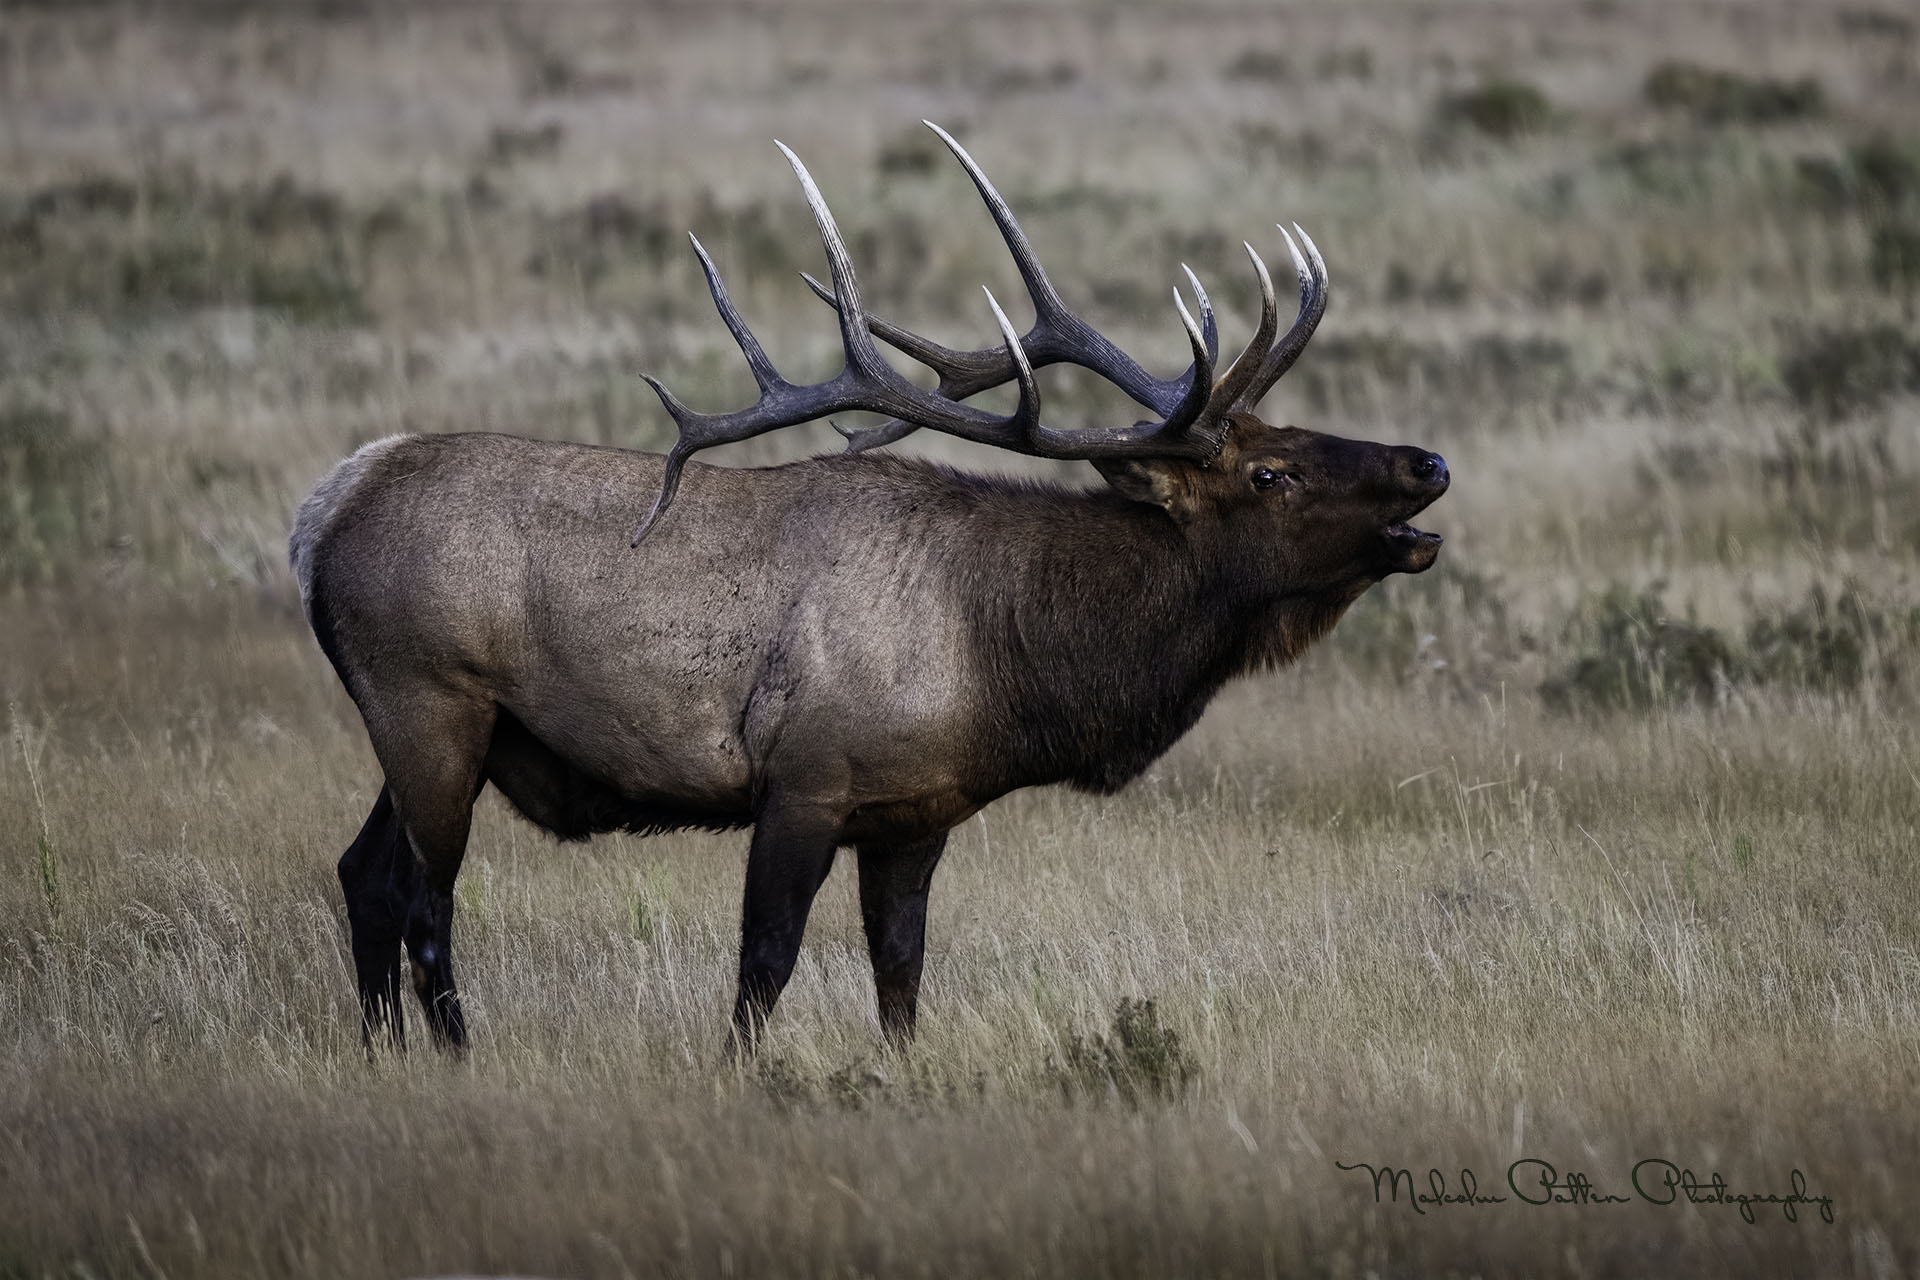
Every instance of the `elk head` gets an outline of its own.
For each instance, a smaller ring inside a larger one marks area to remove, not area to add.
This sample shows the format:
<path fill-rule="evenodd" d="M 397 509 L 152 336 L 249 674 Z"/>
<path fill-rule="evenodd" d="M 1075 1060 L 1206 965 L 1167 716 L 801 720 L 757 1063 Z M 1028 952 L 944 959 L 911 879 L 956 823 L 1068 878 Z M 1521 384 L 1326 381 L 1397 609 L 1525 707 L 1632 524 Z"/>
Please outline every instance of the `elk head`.
<path fill-rule="evenodd" d="M 996 301 L 986 293 L 1003 345 L 965 352 L 947 348 L 864 311 L 845 244 L 816 185 L 793 151 L 778 143 L 801 183 L 826 248 L 832 288 L 806 275 L 808 286 L 837 311 L 847 362 L 839 375 L 815 385 L 792 385 L 777 372 L 732 303 L 709 255 L 692 240 L 718 311 L 743 352 L 762 394 L 754 406 L 729 415 L 692 412 L 651 375 L 646 378 L 678 425 L 659 497 L 632 540 L 637 545 L 670 506 L 686 459 L 698 450 L 854 409 L 889 414 L 892 420 L 872 429 L 845 431 L 851 453 L 874 448 L 924 427 L 1036 457 L 1089 460 L 1119 495 L 1163 509 L 1252 595 L 1329 590 L 1353 596 L 1392 572 L 1419 573 L 1433 564 L 1442 539 L 1406 523 L 1448 488 L 1445 461 L 1422 449 L 1354 441 L 1300 428 L 1268 426 L 1251 410 L 1297 360 L 1325 312 L 1329 286 L 1324 261 L 1305 230 L 1281 228 L 1298 277 L 1301 304 L 1293 324 L 1281 335 L 1275 289 L 1260 255 L 1246 245 L 1263 300 L 1260 319 L 1249 345 L 1216 380 L 1218 337 L 1210 302 L 1198 278 L 1183 267 L 1201 313 L 1197 322 L 1176 288 L 1174 301 L 1192 350 L 1192 364 L 1180 378 L 1156 379 L 1064 305 L 1003 198 L 958 141 L 927 121 L 969 174 L 1001 233 L 1035 306 L 1035 324 L 1019 336 Z M 1057 362 L 1090 369 L 1160 416 L 1125 427 L 1063 430 L 1042 424 L 1036 369 Z M 875 337 L 937 372 L 938 386 L 929 392 L 904 378 L 880 355 Z M 1019 406 L 1004 418 L 964 402 L 971 396 L 1011 381 L 1019 385 Z"/>

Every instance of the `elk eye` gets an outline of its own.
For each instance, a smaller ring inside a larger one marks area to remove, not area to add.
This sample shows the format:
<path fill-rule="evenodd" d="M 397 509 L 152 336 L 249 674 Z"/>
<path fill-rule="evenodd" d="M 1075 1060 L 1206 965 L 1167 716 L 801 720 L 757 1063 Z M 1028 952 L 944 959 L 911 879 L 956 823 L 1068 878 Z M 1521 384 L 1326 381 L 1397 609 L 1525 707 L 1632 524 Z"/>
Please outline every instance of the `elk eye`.
<path fill-rule="evenodd" d="M 1258 467 L 1251 474 L 1251 482 L 1256 489 L 1268 490 L 1283 484 L 1289 485 L 1296 484 L 1300 477 L 1294 472 L 1278 472 L 1268 467 Z"/>

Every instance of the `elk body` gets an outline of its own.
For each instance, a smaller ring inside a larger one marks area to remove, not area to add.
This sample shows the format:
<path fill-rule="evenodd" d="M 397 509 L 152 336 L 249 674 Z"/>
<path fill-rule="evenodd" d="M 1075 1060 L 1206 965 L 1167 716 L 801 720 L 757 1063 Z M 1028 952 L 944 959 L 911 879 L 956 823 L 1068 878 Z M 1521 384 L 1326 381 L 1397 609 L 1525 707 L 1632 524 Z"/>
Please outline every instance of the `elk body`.
<path fill-rule="evenodd" d="M 401 954 L 438 1042 L 466 1042 L 450 961 L 453 893 L 478 792 L 491 782 L 524 817 L 565 840 L 613 830 L 751 827 L 732 1045 L 749 1049 L 793 969 L 811 902 L 840 847 L 853 847 L 882 1026 L 891 1038 L 911 1034 L 920 980 L 929 885 L 951 828 L 1010 790 L 1055 782 L 1106 793 L 1127 783 L 1190 728 L 1226 680 L 1292 660 L 1375 581 L 1430 566 L 1441 540 L 1405 523 L 1447 488 L 1447 470 L 1436 454 L 1263 424 L 1251 408 L 1298 356 L 1326 307 L 1326 273 L 1310 240 L 1291 248 L 1302 293 L 1298 320 L 1280 335 L 1274 291 L 1256 254 L 1264 311 L 1250 347 L 1216 380 L 1213 317 L 1195 280 L 1200 322 L 1178 303 L 1195 359 L 1183 378 L 1156 380 L 1063 307 L 1004 202 L 960 146 L 942 132 L 994 215 L 1035 302 L 1037 324 L 1017 337 L 989 295 L 1002 346 L 951 352 L 866 313 L 831 213 L 790 151 L 828 252 L 833 288 L 808 281 L 837 310 L 848 366 L 828 383 L 796 387 L 775 372 L 695 241 L 717 305 L 763 389 L 758 404 L 735 415 L 699 415 L 654 382 L 680 433 L 664 456 L 490 435 L 400 436 L 368 445 L 329 473 L 299 510 L 290 555 L 314 633 L 362 714 L 386 784 L 341 865 L 366 1034 L 401 1039 Z M 1094 492 L 981 476 L 866 450 L 921 426 L 1039 456 L 1088 458 L 1107 482 Z M 893 415 L 840 454 L 756 471 L 689 464 L 693 451 L 852 408 Z M 1125 429 L 1061 430 L 1041 425 L 1034 367 L 1061 361 L 1095 370 L 1159 416 Z M 876 336 L 935 369 L 940 388 L 918 389 L 878 355 Z M 1007 381 L 1020 384 L 1020 407 L 1003 419 L 962 401 Z M 658 495 L 640 533 L 627 537 L 630 514 L 647 493 Z"/>

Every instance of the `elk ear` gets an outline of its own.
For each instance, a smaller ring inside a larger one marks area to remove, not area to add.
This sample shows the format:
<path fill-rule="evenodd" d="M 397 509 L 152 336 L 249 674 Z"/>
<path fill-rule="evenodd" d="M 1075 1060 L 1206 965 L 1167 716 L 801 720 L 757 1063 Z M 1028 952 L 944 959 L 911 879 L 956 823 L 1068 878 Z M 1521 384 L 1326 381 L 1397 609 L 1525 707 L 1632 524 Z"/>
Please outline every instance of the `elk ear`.
<path fill-rule="evenodd" d="M 1097 458 L 1090 460 L 1110 486 L 1123 496 L 1134 501 L 1160 506 L 1177 520 L 1185 520 L 1189 504 L 1183 464 L 1167 459 L 1107 459 Z"/>

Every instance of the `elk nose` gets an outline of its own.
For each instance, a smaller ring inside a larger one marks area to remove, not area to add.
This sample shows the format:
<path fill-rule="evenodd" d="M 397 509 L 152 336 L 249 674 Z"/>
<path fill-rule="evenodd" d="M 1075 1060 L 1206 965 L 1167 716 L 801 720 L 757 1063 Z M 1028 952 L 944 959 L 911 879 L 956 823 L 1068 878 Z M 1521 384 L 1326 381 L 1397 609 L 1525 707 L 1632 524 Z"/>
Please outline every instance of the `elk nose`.
<path fill-rule="evenodd" d="M 1443 485 L 1449 481 L 1449 473 L 1444 459 L 1439 455 L 1429 452 L 1422 452 L 1410 461 L 1410 471 L 1415 479 L 1424 483 Z"/>

